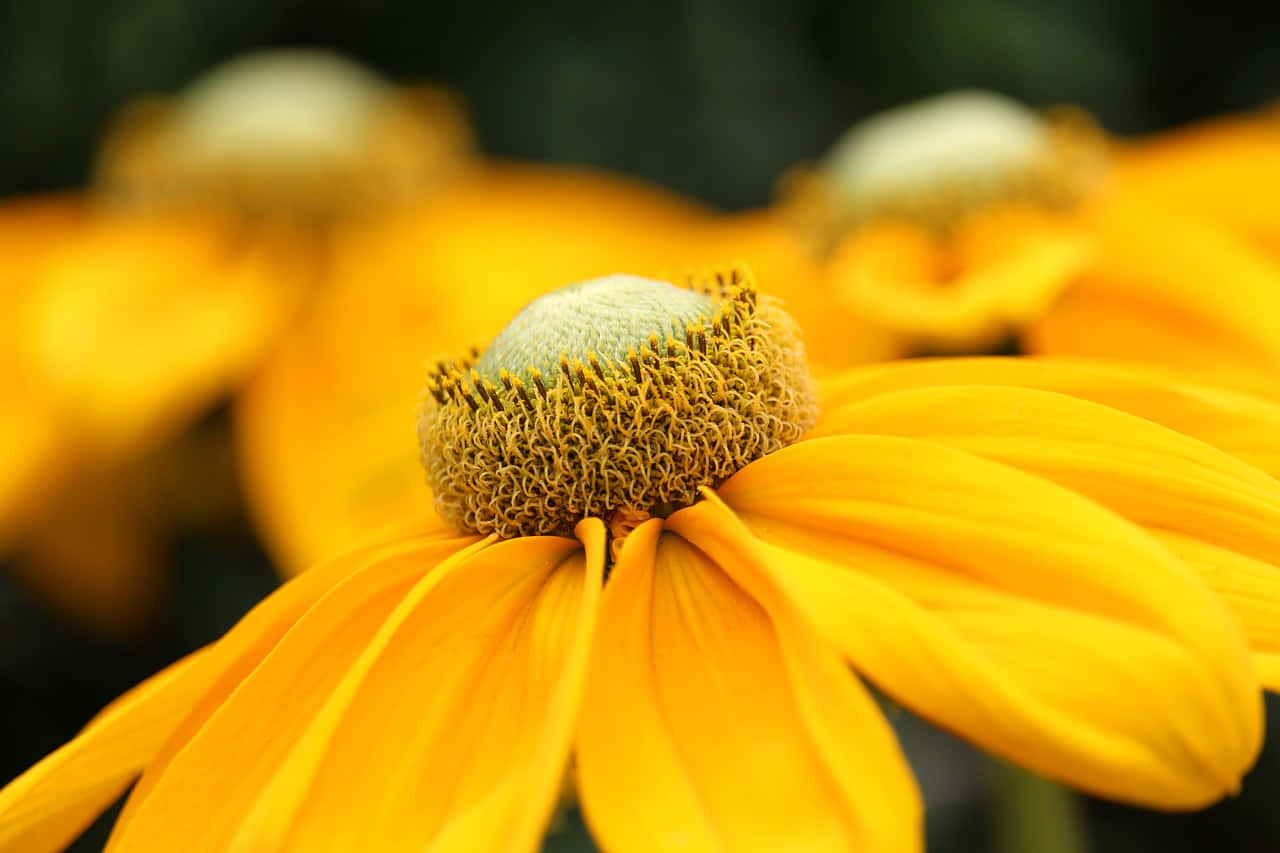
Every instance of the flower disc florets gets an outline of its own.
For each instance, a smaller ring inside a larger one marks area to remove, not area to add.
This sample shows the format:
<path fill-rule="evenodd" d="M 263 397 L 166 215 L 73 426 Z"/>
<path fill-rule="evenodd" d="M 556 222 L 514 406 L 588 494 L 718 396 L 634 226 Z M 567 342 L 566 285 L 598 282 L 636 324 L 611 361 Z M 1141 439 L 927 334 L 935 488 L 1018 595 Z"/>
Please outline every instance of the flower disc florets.
<path fill-rule="evenodd" d="M 485 352 L 463 361 L 440 363 L 430 377 L 418 428 L 422 459 L 442 518 L 459 529 L 508 537 L 548 534 L 569 535 L 577 522 L 588 515 L 604 518 L 617 528 L 694 503 L 702 486 L 715 486 L 752 461 L 798 439 L 817 420 L 816 392 L 794 324 L 773 299 L 759 297 L 753 284 L 737 271 L 677 285 L 620 274 L 580 283 L 547 295 L 525 307 Z"/>

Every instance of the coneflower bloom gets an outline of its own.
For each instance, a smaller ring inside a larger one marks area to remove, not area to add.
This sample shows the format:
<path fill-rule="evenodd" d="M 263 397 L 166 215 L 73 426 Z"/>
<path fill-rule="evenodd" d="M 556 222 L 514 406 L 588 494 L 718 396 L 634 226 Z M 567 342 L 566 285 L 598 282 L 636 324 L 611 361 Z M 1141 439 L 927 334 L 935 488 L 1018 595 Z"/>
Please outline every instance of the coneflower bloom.
<path fill-rule="evenodd" d="M 1025 351 L 1099 357 L 1136 358 L 1182 365 L 1253 371 L 1276 363 L 1280 333 L 1280 268 L 1265 252 L 1224 226 L 1160 196 L 1130 143 L 1114 142 L 1078 110 L 1036 112 L 1006 98 L 983 92 L 954 92 L 875 115 L 854 126 L 813 169 L 794 175 L 785 186 L 780 209 L 812 234 L 825 255 L 824 283 L 832 300 L 854 315 L 899 335 L 899 352 L 979 352 L 1016 338 Z"/>
<path fill-rule="evenodd" d="M 443 351 L 460 351 L 499 332 L 503 322 L 531 300 L 569 281 L 590 279 L 621 268 L 673 275 L 725 257 L 744 260 L 764 279 L 785 283 L 779 295 L 803 329 L 810 359 L 826 369 L 891 358 L 898 340 L 833 309 L 820 284 L 820 267 L 802 240 L 766 213 L 726 216 L 655 188 L 579 170 L 490 165 L 394 220 L 366 230 L 332 261 L 332 278 L 237 402 L 236 416 L 242 478 L 257 525 L 278 565 L 289 576 L 362 543 L 375 530 L 419 517 L 431 504 L 412 443 L 404 436 L 403 423 L 420 393 L 424 340 Z"/>
<path fill-rule="evenodd" d="M 835 301 L 900 335 L 902 349 L 934 348 L 950 351 L 975 351 L 999 342 L 1030 319 L 1038 317 L 1089 263 L 1093 242 L 1078 209 L 1104 178 L 1105 139 L 1086 117 L 1076 111 L 1035 112 L 1008 98 L 983 91 L 957 91 L 876 114 L 853 126 L 812 170 L 796 170 L 784 180 L 781 206 L 798 226 L 808 231 L 826 257 L 826 282 Z"/>
<path fill-rule="evenodd" d="M 1198 808 L 1236 789 L 1262 738 L 1259 687 L 1240 626 L 1198 574 L 1266 574 L 1280 542 L 1280 483 L 1209 442 L 1233 443 L 1252 422 L 1248 400 L 1087 368 L 959 361 L 835 377 L 821 404 L 791 320 L 738 273 L 680 286 L 621 274 L 578 284 L 533 301 L 484 350 L 433 368 L 417 426 L 439 516 L 421 529 L 304 572 L 253 610 L 228 635 L 120 698 L 72 741 L 0 791 L 0 849 L 56 849 L 137 779 L 108 849 L 536 849 L 570 775 L 594 838 L 607 850 L 846 849 L 901 851 L 922 847 L 920 798 L 891 730 L 861 680 L 980 746 L 1092 793 L 1161 809 Z"/>

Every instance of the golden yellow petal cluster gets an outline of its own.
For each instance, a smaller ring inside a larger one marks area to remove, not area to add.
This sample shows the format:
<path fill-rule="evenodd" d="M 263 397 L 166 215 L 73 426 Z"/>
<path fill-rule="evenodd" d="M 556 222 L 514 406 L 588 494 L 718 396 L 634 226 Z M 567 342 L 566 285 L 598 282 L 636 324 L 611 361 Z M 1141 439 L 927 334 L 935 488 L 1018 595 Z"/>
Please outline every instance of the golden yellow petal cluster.
<path fill-rule="evenodd" d="M 609 507 L 587 509 L 571 535 L 466 536 L 430 520 L 298 575 L 215 643 L 121 697 L 72 741 L 0 791 L 0 850 L 56 850 L 134 782 L 109 849 L 230 848 L 538 849 L 569 772 L 592 833 L 606 850 L 721 849 L 921 850 L 921 798 L 892 730 L 866 685 L 989 751 L 1093 794 L 1162 809 L 1199 808 L 1237 789 L 1263 738 L 1260 684 L 1276 684 L 1273 602 L 1280 602 L 1280 492 L 1276 405 L 1172 371 L 1050 359 L 958 359 L 873 365 L 827 376 L 816 428 L 723 477 L 709 468 L 700 494 L 649 518 L 616 525 Z M 692 327 L 694 344 L 663 369 L 697 371 L 703 358 L 686 290 L 645 285 L 645 299 L 602 301 L 629 315 L 610 323 L 533 325 L 527 316 L 496 337 L 517 362 L 541 350 L 639 352 L 659 325 Z M 433 389 L 454 407 L 478 393 L 468 372 L 443 371 Z M 590 428 L 568 419 L 547 440 L 569 458 Z M 628 435 L 632 450 L 666 441 L 661 420 L 639 421 Z M 655 412 L 693 387 L 647 385 Z M 633 293 L 636 279 L 618 275 L 586 289 Z M 531 390 L 527 406 L 549 418 L 552 398 Z M 515 385 L 503 405 L 524 405 Z"/>

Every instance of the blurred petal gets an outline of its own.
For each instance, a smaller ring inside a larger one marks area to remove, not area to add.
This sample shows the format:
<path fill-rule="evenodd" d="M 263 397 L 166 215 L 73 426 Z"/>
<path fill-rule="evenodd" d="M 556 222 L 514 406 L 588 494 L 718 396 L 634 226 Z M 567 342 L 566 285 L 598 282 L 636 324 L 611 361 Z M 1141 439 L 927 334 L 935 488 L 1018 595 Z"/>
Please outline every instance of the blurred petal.
<path fill-rule="evenodd" d="M 61 618 L 95 634 L 119 638 L 137 636 L 153 628 L 168 593 L 168 578 L 156 511 L 160 498 L 154 481 L 142 465 L 107 470 L 78 469 L 73 478 L 26 527 L 10 564 L 13 574 L 42 603 Z"/>
<path fill-rule="evenodd" d="M 1024 358 L 962 358 L 904 361 L 846 371 L 822 384 L 823 407 L 828 416 L 818 425 L 817 435 L 837 431 L 842 407 L 879 394 L 937 386 L 960 385 L 1009 385 L 1053 391 L 1108 406 L 1155 422 L 1218 447 L 1274 475 L 1280 475 L 1280 405 L 1273 401 L 1212 384 L 1241 379 L 1236 375 L 1200 371 L 1192 372 L 1113 362 Z"/>
<path fill-rule="evenodd" d="M 652 520 L 630 533 L 606 589 L 577 749 L 579 786 L 587 821 L 603 847 L 610 850 L 910 850 L 922 847 L 919 798 L 890 728 L 865 691 L 778 594 L 760 603 L 737 584 L 731 574 L 747 568 L 721 568 L 679 536 L 661 533 L 662 522 Z M 697 525 L 683 525 L 683 536 L 703 535 Z"/>
<path fill-rule="evenodd" d="M 67 436 L 51 407 L 35 393 L 24 393 L 26 382 L 5 370 L 7 386 L 0 394 L 0 434 L 5 438 L 0 444 L 0 551 L 8 553 L 14 543 L 57 491 L 57 487 L 65 473 L 68 453 Z M 0 371 L 5 359 L 0 355 Z"/>
<path fill-rule="evenodd" d="M 53 481 L 64 473 L 67 453 L 66 434 L 37 372 L 33 370 L 24 346 L 27 330 L 27 304 L 33 287 L 50 255 L 76 235 L 87 220 L 84 201 L 70 196 L 43 196 L 0 203 L 0 286 L 3 290 L 3 309 L 0 313 L 0 433 L 5 439 L 0 446 L 0 549 L 7 550 L 17 534 L 56 489 Z"/>
<path fill-rule="evenodd" d="M 916 226 L 888 224 L 863 228 L 841 244 L 827 265 L 834 296 L 861 317 L 927 344 L 949 348 L 965 348 L 990 344 L 1020 325 L 1041 315 L 1089 261 L 1092 243 L 1081 229 L 1011 210 L 991 212 L 961 226 L 959 233 L 944 236 Z"/>
<path fill-rule="evenodd" d="M 366 589 L 337 589 L 310 610 L 190 738 L 135 794 L 136 806 L 121 818 L 112 849 L 148 849 L 176 836 L 195 846 L 310 847 L 350 835 L 357 846 L 421 846 L 432 839 L 467 849 L 477 837 L 506 838 L 517 828 L 530 846 L 540 834 L 558 793 L 592 625 L 589 605 L 603 567 L 603 545 L 599 534 L 583 534 L 591 544 L 594 569 L 587 571 L 575 540 L 531 538 L 443 555 L 438 549 L 406 549 L 347 581 L 363 580 Z M 351 788 L 354 773 L 383 783 Z M 405 832 L 422 833 L 418 842 L 407 842 Z M 542 712 L 544 725 L 530 722 Z"/>
<path fill-rule="evenodd" d="M 1081 497 L 1040 478 L 937 444 L 895 437 L 857 435 L 803 441 L 749 465 L 723 485 L 718 494 L 760 539 L 761 561 L 822 631 L 871 679 L 902 704 L 996 753 L 1095 794 L 1161 808 L 1196 808 L 1235 790 L 1261 739 L 1261 705 L 1243 636 L 1225 609 L 1183 565 L 1134 525 Z"/>
<path fill-rule="evenodd" d="M 1174 365 L 1273 371 L 1280 362 L 1280 264 L 1223 228 L 1142 199 L 1133 194 L 1116 193 L 1098 206 L 1096 222 L 1100 238 L 1095 262 L 1055 307 L 1029 329 L 1024 344 L 1035 353 L 1115 358 Z"/>
<path fill-rule="evenodd" d="M 1131 141 L 1118 148 L 1114 176 L 1130 188 L 1166 202 L 1172 202 L 1232 227 L 1280 255 L 1280 116 L 1274 114 L 1220 118 Z"/>
<path fill-rule="evenodd" d="M 176 214 L 162 216 L 103 216 L 51 259 L 31 298 L 31 359 L 68 417 L 99 452 L 126 453 L 196 416 L 254 367 L 286 320 L 314 261 L 298 235 L 275 234 L 265 227 L 237 235 L 229 222 Z"/>

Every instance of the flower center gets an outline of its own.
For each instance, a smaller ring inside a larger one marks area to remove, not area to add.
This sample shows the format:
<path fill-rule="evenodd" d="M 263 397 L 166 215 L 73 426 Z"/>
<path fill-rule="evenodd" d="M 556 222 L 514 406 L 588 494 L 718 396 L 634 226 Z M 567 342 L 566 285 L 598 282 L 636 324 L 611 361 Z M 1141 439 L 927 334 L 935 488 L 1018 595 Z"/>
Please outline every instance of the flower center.
<path fill-rule="evenodd" d="M 1003 202 L 1019 202 L 1046 207 L 1064 207 L 1075 203 L 1094 186 L 1105 159 L 1104 138 L 1086 115 L 1065 109 L 1043 115 L 1001 95 L 979 91 L 958 91 L 888 110 L 856 124 L 835 144 L 809 180 L 798 183 L 801 207 L 816 194 L 828 225 L 843 230 L 875 219 L 898 218 L 933 227 L 947 227 L 983 206 Z"/>
<path fill-rule="evenodd" d="M 335 54 L 314 50 L 282 50 L 257 53 L 237 58 L 203 75 L 176 98 L 145 101 L 125 110 L 105 142 L 96 173 L 100 188 L 125 199 L 227 201 L 246 207 L 330 207 L 399 195 L 456 166 L 471 144 L 464 117 L 440 92 L 398 89 L 370 71 Z"/>
<path fill-rule="evenodd" d="M 601 516 L 617 534 L 649 516 L 664 516 L 697 500 L 699 487 L 717 485 L 745 465 L 798 439 L 817 420 L 816 392 L 794 324 L 772 299 L 759 297 L 748 277 L 736 271 L 678 285 L 620 274 L 573 285 L 537 299 L 516 316 L 482 355 L 437 365 L 430 378 L 418 426 L 422 459 L 442 518 L 459 529 L 508 537 L 549 534 L 568 535 L 583 516 Z"/>

